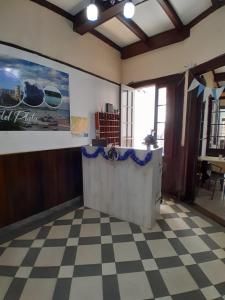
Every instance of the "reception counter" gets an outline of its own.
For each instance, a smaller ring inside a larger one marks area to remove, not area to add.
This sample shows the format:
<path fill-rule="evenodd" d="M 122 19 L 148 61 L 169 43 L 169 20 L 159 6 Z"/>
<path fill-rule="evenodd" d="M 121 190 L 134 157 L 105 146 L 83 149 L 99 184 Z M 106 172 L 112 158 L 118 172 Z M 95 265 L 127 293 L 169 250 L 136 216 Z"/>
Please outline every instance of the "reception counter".
<path fill-rule="evenodd" d="M 148 228 L 152 227 L 159 212 L 161 196 L 162 151 L 160 147 L 152 151 L 150 160 L 143 166 L 137 163 L 143 162 L 150 152 L 146 150 L 135 150 L 136 161 L 131 156 L 125 160 L 120 161 L 116 160 L 112 161 L 107 159 L 107 155 L 109 148 L 101 148 L 104 152 L 94 158 L 90 158 L 91 154 L 96 153 L 97 147 L 87 146 L 83 148 L 87 155 L 82 157 L 83 173 L 84 206 L 88 207 L 111 215 L 120 219 L 140 225 Z M 121 157 L 127 152 L 128 148 L 119 148 Z M 106 154 L 104 158 L 104 153 Z"/>

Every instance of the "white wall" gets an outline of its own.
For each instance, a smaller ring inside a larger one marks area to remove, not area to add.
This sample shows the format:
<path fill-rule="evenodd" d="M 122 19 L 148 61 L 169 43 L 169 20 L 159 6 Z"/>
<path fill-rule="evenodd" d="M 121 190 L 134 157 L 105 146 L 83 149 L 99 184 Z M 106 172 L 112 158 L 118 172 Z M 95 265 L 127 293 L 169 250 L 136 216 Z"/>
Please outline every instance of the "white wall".
<path fill-rule="evenodd" d="M 63 148 L 79 146 L 89 143 L 91 139 L 95 137 L 95 129 L 94 112 L 100 110 L 102 103 L 108 102 L 114 104 L 114 108 L 118 108 L 119 102 L 119 86 L 107 81 L 77 70 L 33 54 L 16 49 L 8 46 L 0 45 L 0 53 L 4 53 L 34 62 L 41 64 L 68 73 L 70 78 L 70 103 L 71 115 L 82 116 L 89 116 L 89 138 L 82 138 L 74 136 L 69 132 L 61 132 L 49 131 L 45 132 L 17 131 L 0 131 L 0 154 L 32 151 L 50 149 Z"/>
<path fill-rule="evenodd" d="M 225 53 L 225 43 L 224 39 L 225 35 L 225 7 L 222 7 L 203 20 L 191 29 L 191 36 L 182 42 L 178 43 L 136 56 L 122 61 L 122 82 L 126 84 L 133 81 L 139 81 L 156 78 L 185 71 L 185 66 L 192 64 L 200 64 L 220 55 Z"/>

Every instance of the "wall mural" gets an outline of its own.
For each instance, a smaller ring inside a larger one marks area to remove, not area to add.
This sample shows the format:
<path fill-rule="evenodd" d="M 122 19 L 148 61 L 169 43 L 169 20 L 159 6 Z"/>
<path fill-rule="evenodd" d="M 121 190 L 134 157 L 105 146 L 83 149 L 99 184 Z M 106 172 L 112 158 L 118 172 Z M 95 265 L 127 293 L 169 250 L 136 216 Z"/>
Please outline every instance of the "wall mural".
<path fill-rule="evenodd" d="M 17 130 L 42 131 L 52 130 L 59 131 L 66 131 L 70 130 L 70 116 L 69 93 L 69 74 L 42 65 L 18 58 L 0 54 L 0 131 Z"/>

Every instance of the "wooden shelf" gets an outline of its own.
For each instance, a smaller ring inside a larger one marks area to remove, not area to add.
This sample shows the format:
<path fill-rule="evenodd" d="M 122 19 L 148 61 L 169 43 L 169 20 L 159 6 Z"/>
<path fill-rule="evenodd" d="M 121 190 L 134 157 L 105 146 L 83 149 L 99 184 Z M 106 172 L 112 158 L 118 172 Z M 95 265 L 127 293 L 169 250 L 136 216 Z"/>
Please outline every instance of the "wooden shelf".
<path fill-rule="evenodd" d="M 112 143 L 116 145 L 120 145 L 120 115 L 117 113 L 107 113 L 97 112 L 96 111 L 95 116 L 96 137 L 97 138 L 105 139 L 107 140 L 107 144 L 111 144 Z"/>

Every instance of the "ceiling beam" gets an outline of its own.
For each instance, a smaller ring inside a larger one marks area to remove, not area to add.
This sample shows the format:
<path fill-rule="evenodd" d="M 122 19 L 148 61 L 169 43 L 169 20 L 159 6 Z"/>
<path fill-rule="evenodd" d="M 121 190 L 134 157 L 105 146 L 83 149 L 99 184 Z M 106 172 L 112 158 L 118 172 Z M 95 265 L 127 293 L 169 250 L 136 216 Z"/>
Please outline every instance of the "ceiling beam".
<path fill-rule="evenodd" d="M 121 22 L 135 34 L 140 40 L 145 41 L 149 38 L 148 37 L 146 33 L 131 19 L 128 19 L 123 16 L 123 14 L 119 14 L 117 17 L 117 19 Z"/>
<path fill-rule="evenodd" d="M 215 73 L 214 76 L 215 81 L 218 82 L 225 81 L 225 72 L 221 72 L 223 73 Z"/>
<path fill-rule="evenodd" d="M 212 6 L 216 7 L 220 7 L 224 5 L 225 3 L 225 1 L 223 0 L 211 0 L 212 4 Z"/>
<path fill-rule="evenodd" d="M 121 53 L 121 55 L 122 59 L 126 59 L 146 52 L 150 51 L 182 41 L 190 36 L 190 29 L 184 26 L 182 30 L 173 29 L 156 35 L 148 38 L 145 42 L 141 41 L 132 44 L 122 48 Z"/>
<path fill-rule="evenodd" d="M 181 29 L 183 26 L 183 24 L 180 18 L 176 12 L 174 8 L 169 1 L 170 0 L 157 0 L 157 1 L 160 5 L 173 24 L 176 27 L 174 28 Z"/>
<path fill-rule="evenodd" d="M 93 29 L 98 26 L 116 16 L 120 13 L 122 12 L 125 0 L 122 0 L 112 6 L 109 2 L 109 1 L 104 2 L 100 1 L 96 1 L 98 6 L 99 12 L 99 16 L 97 20 L 95 21 L 91 21 L 87 20 L 86 13 L 86 9 L 82 11 L 75 15 L 73 20 L 74 30 L 75 31 L 82 35 Z"/>

